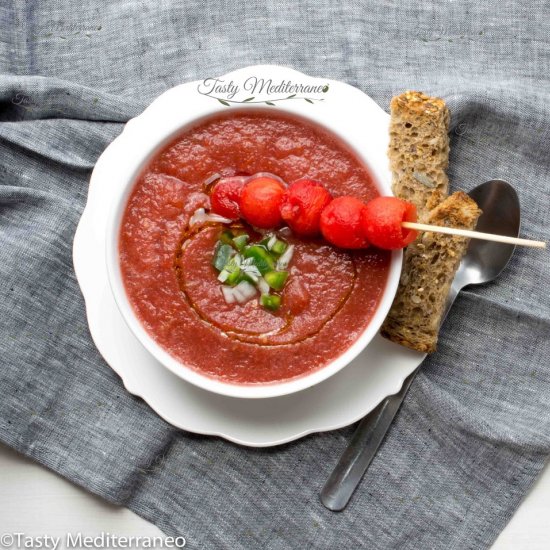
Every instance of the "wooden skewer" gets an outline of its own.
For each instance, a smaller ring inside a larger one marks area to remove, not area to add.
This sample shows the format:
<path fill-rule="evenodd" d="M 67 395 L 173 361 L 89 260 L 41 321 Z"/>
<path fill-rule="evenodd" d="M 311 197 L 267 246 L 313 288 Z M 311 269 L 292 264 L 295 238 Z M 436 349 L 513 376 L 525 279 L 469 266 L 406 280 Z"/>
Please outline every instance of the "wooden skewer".
<path fill-rule="evenodd" d="M 513 237 L 462 229 L 431 225 L 413 222 L 402 222 L 402 227 L 409 229 L 414 229 L 420 231 L 426 231 L 454 235 L 503 243 L 530 247 L 539 248 L 546 248 L 546 242 Z"/>

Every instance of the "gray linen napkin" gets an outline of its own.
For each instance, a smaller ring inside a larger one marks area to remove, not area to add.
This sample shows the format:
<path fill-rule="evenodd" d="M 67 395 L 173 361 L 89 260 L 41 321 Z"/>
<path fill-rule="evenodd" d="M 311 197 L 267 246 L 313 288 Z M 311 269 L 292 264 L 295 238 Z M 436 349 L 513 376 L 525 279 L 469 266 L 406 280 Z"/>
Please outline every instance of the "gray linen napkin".
<path fill-rule="evenodd" d="M 523 206 L 523 235 L 548 237 L 549 216 L 550 68 L 550 3 L 429 2 L 223 1 L 60 0 L 40 3 L 5 0 L 0 10 L 0 440 L 104 498 L 127 506 L 169 533 L 187 536 L 189 548 L 487 548 L 503 528 L 544 464 L 550 449 L 550 272 L 547 253 L 518 249 L 509 268 L 497 282 L 462 293 L 445 324 L 438 352 L 427 361 L 355 499 L 344 513 L 334 514 L 321 507 L 318 492 L 348 440 L 353 428 L 308 437 L 298 442 L 267 450 L 246 449 L 218 439 L 183 433 L 166 424 L 140 400 L 131 396 L 99 355 L 89 337 L 82 300 L 71 264 L 72 238 L 85 201 L 90 172 L 99 154 L 122 129 L 122 123 L 138 113 L 157 95 L 172 85 L 257 63 L 285 64 L 313 75 L 341 79 L 366 91 L 386 109 L 392 95 L 409 87 L 445 97 L 453 113 L 451 176 L 453 187 L 467 190 L 488 178 L 503 177 L 516 186 Z"/>

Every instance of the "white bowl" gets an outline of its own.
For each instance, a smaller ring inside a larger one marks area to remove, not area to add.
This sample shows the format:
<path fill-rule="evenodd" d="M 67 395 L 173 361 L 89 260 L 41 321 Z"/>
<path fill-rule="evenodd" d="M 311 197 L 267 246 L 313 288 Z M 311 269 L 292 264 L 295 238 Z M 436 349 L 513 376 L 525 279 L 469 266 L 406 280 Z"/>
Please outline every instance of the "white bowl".
<path fill-rule="evenodd" d="M 162 94 L 140 115 L 127 123 L 121 135 L 109 145 L 108 163 L 94 177 L 113 188 L 113 202 L 108 218 L 106 244 L 106 259 L 109 281 L 117 306 L 130 329 L 145 348 L 164 366 L 179 377 L 206 390 L 228 396 L 243 398 L 268 398 L 293 393 L 315 385 L 331 376 L 346 366 L 365 348 L 377 333 L 390 308 L 397 289 L 402 264 L 402 251 L 392 252 L 388 278 L 380 303 L 369 324 L 355 342 L 342 354 L 326 366 L 300 377 L 281 382 L 245 385 L 231 384 L 205 375 L 183 364 L 158 344 L 139 321 L 128 299 L 122 279 L 119 260 L 119 241 L 120 225 L 126 204 L 137 177 L 155 155 L 183 130 L 203 118 L 232 109 L 258 109 L 260 101 L 268 101 L 275 106 L 263 105 L 262 109 L 272 109 L 307 119 L 331 132 L 350 147 L 371 172 L 376 186 L 382 195 L 391 195 L 390 174 L 387 161 L 388 133 L 388 115 L 370 98 L 358 89 L 338 81 L 312 78 L 289 68 L 263 65 L 244 68 L 217 78 L 219 86 L 229 83 L 240 88 L 234 95 L 234 88 L 228 88 L 226 92 L 212 89 L 212 80 L 192 82 L 175 87 Z M 285 82 L 310 87 L 304 92 L 297 91 L 295 97 L 287 98 L 295 91 L 281 90 L 285 87 L 258 90 L 263 80 L 272 82 L 274 86 Z M 254 102 L 240 103 L 254 94 Z M 250 90 L 255 82 L 256 90 Z"/>

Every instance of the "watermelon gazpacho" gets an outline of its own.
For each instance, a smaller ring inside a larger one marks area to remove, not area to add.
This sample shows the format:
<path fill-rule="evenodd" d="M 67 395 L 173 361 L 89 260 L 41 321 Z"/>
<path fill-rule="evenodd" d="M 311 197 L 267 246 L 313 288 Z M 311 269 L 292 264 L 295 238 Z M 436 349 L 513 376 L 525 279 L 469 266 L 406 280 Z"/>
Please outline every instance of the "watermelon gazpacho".
<path fill-rule="evenodd" d="M 314 124 L 282 113 L 246 110 L 211 117 L 186 130 L 154 156 L 138 178 L 128 200 L 122 220 L 119 244 L 120 266 L 126 292 L 135 314 L 153 339 L 182 364 L 212 378 L 234 384 L 264 384 L 290 380 L 326 366 L 351 346 L 366 329 L 382 297 L 388 276 L 391 252 L 370 246 L 363 204 L 379 195 L 368 168 L 340 139 Z M 400 234 L 391 243 L 414 237 Z"/>

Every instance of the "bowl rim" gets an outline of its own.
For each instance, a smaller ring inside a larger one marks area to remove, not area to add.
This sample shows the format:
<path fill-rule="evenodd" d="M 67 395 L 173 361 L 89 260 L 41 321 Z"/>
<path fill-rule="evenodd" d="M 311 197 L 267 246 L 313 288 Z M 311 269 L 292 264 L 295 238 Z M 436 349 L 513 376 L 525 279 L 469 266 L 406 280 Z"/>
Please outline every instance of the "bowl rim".
<path fill-rule="evenodd" d="M 102 155 L 102 171 L 94 177 L 111 180 L 105 183 L 116 187 L 108 214 L 105 247 L 105 256 L 109 284 L 119 311 L 131 331 L 150 354 L 161 364 L 180 378 L 205 390 L 235 398 L 272 398 L 300 391 L 322 382 L 349 364 L 370 342 L 377 333 L 390 308 L 398 286 L 402 262 L 402 250 L 392 251 L 389 270 L 382 297 L 369 323 L 351 346 L 325 366 L 306 374 L 285 381 L 262 384 L 233 384 L 208 376 L 181 362 L 155 341 L 139 320 L 127 296 L 121 274 L 119 258 L 119 237 L 121 220 L 130 194 L 138 176 L 156 154 L 187 128 L 217 114 L 252 109 L 273 112 L 273 107 L 244 104 L 229 107 L 211 97 L 197 93 L 197 87 L 205 81 L 194 81 L 171 88 L 159 96 L 138 116 L 128 121 L 123 131 L 106 149 Z M 334 135 L 342 142 L 367 166 L 379 191 L 384 195 L 392 195 L 391 180 L 386 153 L 389 116 L 368 96 L 356 88 L 342 82 L 310 77 L 292 69 L 270 65 L 257 65 L 233 71 L 217 78 L 234 81 L 251 74 L 305 81 L 329 86 L 331 94 L 337 94 L 339 102 L 334 99 L 316 104 L 291 102 L 290 106 L 278 103 L 276 112 L 305 119 Z M 370 133 L 359 129 L 362 115 L 368 118 Z M 345 126 L 352 113 L 354 125 Z M 177 107 L 183 103 L 187 105 L 185 112 Z M 122 155 L 126 162 L 119 162 Z"/>

